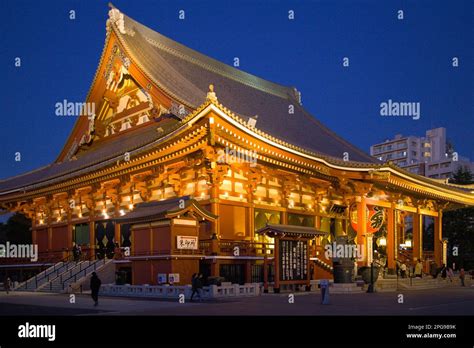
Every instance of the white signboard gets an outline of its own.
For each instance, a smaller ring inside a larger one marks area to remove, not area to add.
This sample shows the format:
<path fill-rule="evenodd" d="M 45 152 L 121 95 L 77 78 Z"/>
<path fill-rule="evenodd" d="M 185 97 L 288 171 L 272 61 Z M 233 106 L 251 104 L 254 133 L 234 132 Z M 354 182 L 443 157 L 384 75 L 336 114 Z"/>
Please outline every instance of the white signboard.
<path fill-rule="evenodd" d="M 179 283 L 180 279 L 179 273 L 171 273 L 168 275 L 169 283 L 170 284 Z"/>
<path fill-rule="evenodd" d="M 177 249 L 181 249 L 196 250 L 198 249 L 198 237 L 196 236 L 177 236 Z"/>
<path fill-rule="evenodd" d="M 167 281 L 167 274 L 165 273 L 158 273 L 157 277 L 158 283 L 159 284 L 165 284 Z"/>

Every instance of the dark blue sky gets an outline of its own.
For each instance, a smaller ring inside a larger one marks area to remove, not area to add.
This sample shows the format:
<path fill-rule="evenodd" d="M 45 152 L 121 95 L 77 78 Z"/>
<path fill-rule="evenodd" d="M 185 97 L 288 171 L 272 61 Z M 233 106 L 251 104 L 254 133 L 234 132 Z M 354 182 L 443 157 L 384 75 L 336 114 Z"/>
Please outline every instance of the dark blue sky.
<path fill-rule="evenodd" d="M 297 87 L 302 93 L 303 105 L 318 119 L 345 138 L 368 152 L 369 146 L 395 134 L 423 135 L 426 129 L 444 126 L 458 153 L 474 160 L 474 65 L 473 61 L 474 25 L 474 1 L 461 1 L 236 1 L 130 1 L 116 0 L 114 5 L 131 17 L 169 37 L 216 59 L 232 64 L 234 57 L 240 57 L 241 69 L 272 81 Z M 104 42 L 108 8 L 107 1 L 83 1 L 75 0 L 47 1 L 2 0 L 0 4 L 1 128 L 0 177 L 4 178 L 46 165 L 56 158 L 72 128 L 75 119 L 55 116 L 54 104 L 65 99 L 76 102 L 84 101 L 96 70 Z M 389 100 L 421 103 L 421 118 L 417 121 L 404 117 L 380 117 L 380 103 Z M 14 57 L 22 58 L 22 68 L 14 68 Z M 350 68 L 342 67 L 342 57 L 350 57 Z M 459 57 L 460 66 L 454 69 L 451 64 L 452 57 Z M 178 20 L 179 9 L 186 10 L 186 20 Z M 22 153 L 22 162 L 14 162 L 14 155 L 17 151 Z M 404 10 L 405 20 L 397 20 L 398 9 Z M 289 9 L 295 10 L 295 20 L 288 21 Z M 76 20 L 69 20 L 70 9 L 76 10 Z"/>

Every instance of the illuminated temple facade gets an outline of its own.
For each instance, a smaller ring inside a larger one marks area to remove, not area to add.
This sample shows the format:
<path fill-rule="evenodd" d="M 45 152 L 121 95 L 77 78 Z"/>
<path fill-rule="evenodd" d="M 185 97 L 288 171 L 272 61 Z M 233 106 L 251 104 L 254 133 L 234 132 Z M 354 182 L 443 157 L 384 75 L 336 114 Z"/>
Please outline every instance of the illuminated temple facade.
<path fill-rule="evenodd" d="M 375 256 L 384 256 L 388 270 L 394 270 L 396 260 L 402 258 L 435 260 L 438 265 L 446 261 L 446 243 L 442 237 L 442 216 L 444 210 L 474 205 L 474 194 L 468 190 L 412 174 L 389 163 L 378 162 L 324 126 L 302 107 L 300 93 L 294 88 L 278 85 L 219 62 L 178 43 L 144 26 L 112 7 L 106 25 L 106 37 L 102 55 L 86 101 L 95 105 L 95 114 L 80 116 L 55 162 L 42 168 L 0 182 L 0 206 L 4 211 L 21 212 L 31 218 L 33 242 L 37 244 L 42 257 L 62 259 L 68 256 L 74 243 L 81 245 L 85 256 L 92 259 L 113 253 L 115 242 L 126 252 L 113 260 L 115 271 L 123 270 L 132 284 L 157 284 L 159 274 L 177 274 L 176 283 L 189 284 L 193 273 L 200 272 L 208 276 L 221 276 L 232 282 L 260 282 L 265 272 L 272 274 L 263 265 L 271 264 L 279 250 L 271 233 L 256 233 L 273 229 L 282 235 L 307 237 L 307 279 L 332 278 L 332 264 L 324 253 L 324 246 L 344 236 L 364 249 L 363 258 L 358 261 L 359 266 L 369 265 Z M 428 222 L 434 226 L 433 240 L 427 243 L 423 233 Z"/>

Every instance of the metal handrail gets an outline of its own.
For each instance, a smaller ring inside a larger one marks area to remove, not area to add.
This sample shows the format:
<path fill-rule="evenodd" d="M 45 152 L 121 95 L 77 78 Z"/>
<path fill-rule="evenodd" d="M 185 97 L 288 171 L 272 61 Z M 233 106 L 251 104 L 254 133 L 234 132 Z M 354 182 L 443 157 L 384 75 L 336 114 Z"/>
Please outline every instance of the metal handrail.
<path fill-rule="evenodd" d="M 35 288 L 37 288 L 38 284 L 38 280 L 41 279 L 45 278 L 56 271 L 57 269 L 56 267 L 61 263 L 60 267 L 62 267 L 67 260 L 72 256 L 68 254 L 69 255 L 65 257 L 56 263 L 52 266 L 53 268 L 50 273 L 46 274 L 46 273 L 51 267 L 48 268 L 36 275 L 32 278 L 28 279 L 24 282 L 20 284 L 17 288 L 21 287 L 24 283 L 25 285 L 25 290 L 29 289 L 28 288 L 28 282 L 33 281 L 35 282 Z M 53 260 L 54 257 L 55 259 L 55 256 L 50 256 L 49 261 Z M 50 253 L 52 252 L 48 252 L 48 254 Z M 49 282 L 49 277 L 48 280 Z"/>
<path fill-rule="evenodd" d="M 64 291 L 65 285 L 70 279 L 74 277 L 74 282 L 78 281 L 77 280 L 77 275 L 83 271 L 84 271 L 84 275 L 82 276 L 86 276 L 87 274 L 87 269 L 92 266 L 94 267 L 94 272 L 97 268 L 97 266 L 99 263 L 103 263 L 105 266 L 106 261 L 105 257 L 104 259 L 95 260 L 93 263 L 88 265 L 84 270 L 80 270 L 73 275 L 66 279 L 62 282 L 62 288 Z"/>
<path fill-rule="evenodd" d="M 50 290 L 52 290 L 52 287 L 55 280 L 59 278 L 60 280 L 60 282 L 62 282 L 63 276 L 65 273 L 70 272 L 79 265 L 79 273 L 82 269 L 83 264 L 84 266 L 84 261 L 80 261 L 79 263 L 70 263 L 70 264 L 74 265 L 70 268 L 67 267 L 69 267 L 69 263 L 67 266 L 66 271 L 60 274 L 56 274 L 56 277 L 51 280 L 48 275 L 48 281 L 50 285 Z"/>

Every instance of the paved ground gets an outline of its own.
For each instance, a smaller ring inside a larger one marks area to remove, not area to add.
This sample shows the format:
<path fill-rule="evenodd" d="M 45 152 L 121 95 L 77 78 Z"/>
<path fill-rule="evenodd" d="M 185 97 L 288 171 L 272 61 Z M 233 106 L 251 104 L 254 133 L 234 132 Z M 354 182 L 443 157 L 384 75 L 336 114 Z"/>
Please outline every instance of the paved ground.
<path fill-rule="evenodd" d="M 0 315 L 145 315 L 391 315 L 474 315 L 474 287 L 468 288 L 451 288 L 385 293 L 330 294 L 330 305 L 321 305 L 319 293 L 295 293 L 294 303 L 289 303 L 287 294 L 266 294 L 256 297 L 198 303 L 189 303 L 181 304 L 175 301 L 121 298 L 101 298 L 99 307 L 93 307 L 91 298 L 86 295 L 76 295 L 76 303 L 70 303 L 69 295 L 40 293 L 20 293 L 0 294 Z M 404 303 L 399 303 L 399 294 L 403 295 Z"/>

